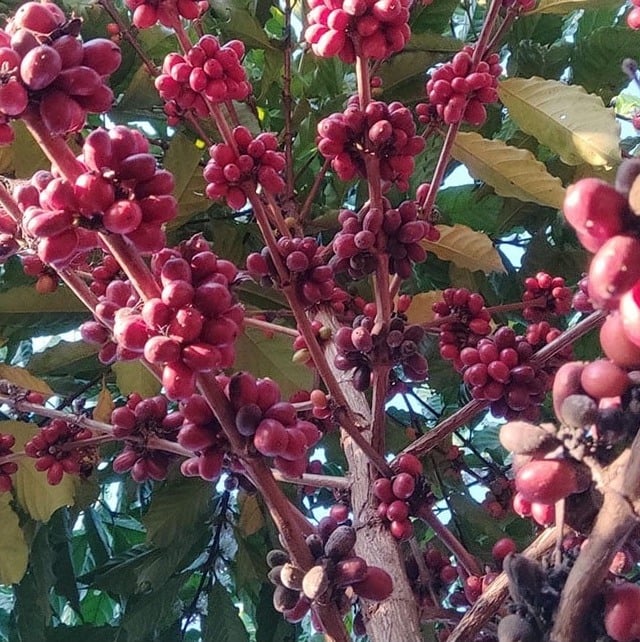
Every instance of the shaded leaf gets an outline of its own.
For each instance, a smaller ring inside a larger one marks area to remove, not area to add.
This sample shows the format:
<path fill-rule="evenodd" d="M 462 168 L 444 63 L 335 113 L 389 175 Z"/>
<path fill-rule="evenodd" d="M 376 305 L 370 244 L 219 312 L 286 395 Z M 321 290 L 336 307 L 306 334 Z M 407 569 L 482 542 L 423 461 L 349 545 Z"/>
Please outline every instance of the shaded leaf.
<path fill-rule="evenodd" d="M 200 164 L 203 154 L 203 148 L 197 145 L 195 141 L 183 133 L 177 133 L 173 138 L 163 160 L 165 168 L 174 174 L 175 184 L 174 195 L 178 201 L 179 210 L 176 218 L 169 222 L 168 229 L 175 229 L 187 222 L 193 215 L 208 208 L 209 202 L 204 195 L 204 191 L 206 184 L 202 174 L 203 168 Z"/>
<path fill-rule="evenodd" d="M 11 493 L 1 493 L 0 498 L 0 551 L 0 584 L 11 584 L 20 582 L 26 571 L 28 562 L 29 550 L 22 530 L 19 524 L 19 518 L 10 505 Z"/>
<path fill-rule="evenodd" d="M 534 202 L 552 207 L 560 208 L 564 198 L 564 191 L 561 181 L 549 173 L 544 165 L 529 151 L 507 145 L 499 140 L 486 139 L 474 132 L 458 133 L 453 146 L 452 156 L 464 164 L 474 178 L 482 180 L 492 186 L 498 195 L 512 197 L 523 201 Z"/>
<path fill-rule="evenodd" d="M 44 522 L 48 521 L 56 510 L 63 506 L 70 506 L 74 504 L 75 490 L 79 480 L 72 476 L 65 474 L 60 484 L 53 486 L 49 485 L 46 478 L 46 473 L 36 471 L 33 458 L 25 457 L 20 460 L 18 469 L 14 481 L 18 503 L 33 519 Z M 23 449 L 26 442 L 40 430 L 32 424 L 16 421 L 0 422 L 0 432 L 14 435 L 16 442 L 14 450 L 19 451 Z"/>
<path fill-rule="evenodd" d="M 222 30 L 227 36 L 240 39 L 248 46 L 266 49 L 271 49 L 276 48 L 253 13 L 239 2 L 231 0 L 213 0 L 212 7 L 215 13 L 221 18 L 226 21 L 221 26 Z"/>
<path fill-rule="evenodd" d="M 270 377 L 279 383 L 283 398 L 287 398 L 291 394 L 300 389 L 309 389 L 313 382 L 313 374 L 310 368 L 292 363 L 293 350 L 291 337 L 279 333 L 269 338 L 262 331 L 247 327 L 236 343 L 236 359 L 233 367 L 238 370 L 247 370 L 257 377 Z"/>
<path fill-rule="evenodd" d="M 42 393 L 48 397 L 54 394 L 50 387 L 45 382 L 31 374 L 27 369 L 20 367 L 12 366 L 5 364 L 0 364 L 0 379 L 4 379 L 15 385 L 24 389 Z"/>
<path fill-rule="evenodd" d="M 493 245 L 490 238 L 481 232 L 477 232 L 466 226 L 460 224 L 452 226 L 440 225 L 436 226 L 440 233 L 440 239 L 436 241 L 423 241 L 422 245 L 428 252 L 432 252 L 442 260 L 452 261 L 456 265 L 473 271 L 478 270 L 488 273 L 496 271 L 503 273 L 504 269 L 499 254 Z"/>
<path fill-rule="evenodd" d="M 139 361 L 121 361 L 112 365 L 112 370 L 115 374 L 117 387 L 123 395 L 128 395 L 134 392 L 138 392 L 141 396 L 146 397 L 157 395 L 160 391 L 161 385 L 154 375 Z"/>
<path fill-rule="evenodd" d="M 534 10 L 530 14 L 543 13 L 567 14 L 573 11 L 588 9 L 601 9 L 609 7 L 620 7 L 620 0 L 540 0 Z"/>
<path fill-rule="evenodd" d="M 229 594 L 225 588 L 220 582 L 216 582 L 209 593 L 208 600 L 208 613 L 204 623 L 202 641 L 207 642 L 249 642 L 248 632 L 239 616 L 238 611 Z"/>
<path fill-rule="evenodd" d="M 510 116 L 522 130 L 536 137 L 540 142 L 559 155 L 564 162 L 571 165 L 578 165 L 585 161 L 593 165 L 614 165 L 620 162 L 619 129 L 613 110 L 606 108 L 600 97 L 587 93 L 581 86 L 570 86 L 557 81 L 534 78 L 513 78 L 500 82 L 498 89 L 500 98 L 509 111 Z"/>
<path fill-rule="evenodd" d="M 40 375 L 64 375 L 72 372 L 77 375 L 88 369 L 96 369 L 99 365 L 96 358 L 99 348 L 81 341 L 73 342 L 61 341 L 52 347 L 33 355 L 28 364 L 30 372 Z"/>
<path fill-rule="evenodd" d="M 191 529 L 206 517 L 213 491 L 212 485 L 198 478 L 179 477 L 164 485 L 159 490 L 155 492 L 149 509 L 142 520 L 147 530 L 147 541 L 161 547 L 167 547 L 180 540 L 184 535 L 185 529 Z"/>

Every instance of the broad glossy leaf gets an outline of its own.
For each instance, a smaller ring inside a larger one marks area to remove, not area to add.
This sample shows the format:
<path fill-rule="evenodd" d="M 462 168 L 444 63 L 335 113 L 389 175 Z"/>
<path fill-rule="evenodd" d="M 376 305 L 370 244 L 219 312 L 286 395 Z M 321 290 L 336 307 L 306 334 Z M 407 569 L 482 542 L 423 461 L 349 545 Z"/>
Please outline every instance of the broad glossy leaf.
<path fill-rule="evenodd" d="M 261 529 L 265 523 L 260 504 L 255 494 L 242 493 L 238 499 L 240 507 L 240 515 L 237 527 L 242 536 L 247 537 L 255 533 Z"/>
<path fill-rule="evenodd" d="M 29 550 L 22 530 L 19 524 L 19 518 L 10 505 L 11 493 L 1 493 L 0 498 L 0 551 L 0 584 L 11 584 L 20 582 L 26 571 L 28 562 Z"/>
<path fill-rule="evenodd" d="M 482 180 L 492 186 L 498 195 L 516 198 L 523 201 L 534 202 L 559 209 L 565 196 L 561 181 L 549 173 L 544 164 L 537 160 L 531 152 L 515 147 L 509 146 L 499 140 L 486 139 L 474 132 L 461 133 L 456 137 L 452 151 L 452 156 L 464 164 L 474 178 Z"/>
<path fill-rule="evenodd" d="M 542 13 L 567 14 L 577 10 L 596 9 L 600 9 L 620 6 L 619 0 L 539 0 L 538 4 L 531 14 Z"/>
<path fill-rule="evenodd" d="M 81 341 L 73 342 L 61 341 L 55 345 L 41 352 L 34 354 L 28 364 L 29 370 L 35 374 L 42 376 L 66 375 L 72 373 L 77 376 L 89 371 L 99 370 L 102 366 L 96 358 L 98 347 Z"/>
<path fill-rule="evenodd" d="M 437 241 L 423 241 L 422 245 L 428 252 L 432 252 L 440 259 L 453 262 L 457 266 L 473 271 L 480 270 L 486 273 L 495 272 L 503 272 L 504 270 L 499 254 L 488 236 L 463 225 L 448 226 L 444 225 L 437 225 L 441 238 Z"/>
<path fill-rule="evenodd" d="M 224 21 L 221 27 L 226 36 L 242 40 L 247 46 L 259 48 L 270 49 L 276 48 L 253 13 L 249 9 L 246 3 L 230 0 L 213 0 L 212 7 L 215 13 Z"/>
<path fill-rule="evenodd" d="M 564 162 L 570 165 L 578 165 L 585 161 L 593 165 L 615 165 L 620 162 L 619 129 L 613 110 L 606 108 L 600 97 L 587 93 L 581 86 L 570 86 L 557 81 L 534 78 L 513 78 L 500 82 L 498 89 L 500 98 L 508 109 L 510 116 L 522 130 L 534 136 L 543 144 L 559 155 Z"/>
<path fill-rule="evenodd" d="M 19 321 L 21 315 L 30 316 L 41 314 L 53 314 L 86 313 L 86 309 L 70 290 L 64 287 L 59 287 L 55 292 L 47 294 L 39 294 L 33 286 L 20 286 L 0 293 L 0 323 L 5 324 Z"/>

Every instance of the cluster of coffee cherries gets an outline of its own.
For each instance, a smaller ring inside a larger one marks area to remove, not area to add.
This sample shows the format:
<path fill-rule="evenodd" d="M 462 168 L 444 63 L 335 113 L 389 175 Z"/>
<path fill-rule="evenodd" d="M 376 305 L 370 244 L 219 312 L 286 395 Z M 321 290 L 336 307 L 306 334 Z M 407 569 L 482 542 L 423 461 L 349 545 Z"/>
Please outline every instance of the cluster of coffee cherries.
<path fill-rule="evenodd" d="M 85 321 L 79 328 L 82 339 L 89 344 L 99 346 L 98 358 L 102 364 L 112 364 L 116 359 L 123 361 L 139 359 L 141 355 L 136 351 L 132 351 L 119 344 L 112 335 L 112 328 L 114 324 L 116 314 L 120 308 L 132 309 L 138 305 L 139 297 L 128 280 L 114 278 L 105 286 L 103 282 L 98 289 L 105 291 L 98 296 L 99 300 L 96 306 L 95 315 L 95 320 Z"/>
<path fill-rule="evenodd" d="M 384 521 L 388 523 L 391 534 L 397 539 L 402 541 L 410 538 L 413 534 L 413 525 L 409 518 L 412 510 L 412 503 L 425 500 L 425 484 L 422 476 L 423 470 L 422 464 L 418 458 L 410 454 L 403 454 L 398 458 L 397 467 L 398 472 L 393 478 L 381 477 L 374 482 L 372 489 L 373 494 L 379 501 L 377 509 L 378 516 Z"/>
<path fill-rule="evenodd" d="M 225 453 L 229 450 L 228 443 L 219 423 L 206 400 L 200 395 L 196 394 L 181 401 L 177 414 L 182 416 L 183 420 L 177 435 L 177 441 L 183 447 L 193 452 L 193 456 L 186 459 L 181 463 L 181 471 L 184 476 L 191 477 L 198 476 L 208 481 L 215 481 L 220 477 L 225 461 Z M 218 375 L 216 379 L 220 385 L 226 385 L 228 379 L 223 375 Z"/>
<path fill-rule="evenodd" d="M 208 8 L 208 4 L 197 0 L 125 0 L 125 4 L 132 12 L 132 22 L 137 28 L 142 29 L 151 27 L 158 23 L 169 28 L 175 27 L 180 18 L 187 20 L 194 20 L 200 17 Z"/>
<path fill-rule="evenodd" d="M 0 32 L 0 65 L 2 69 L 0 91 L 0 143 L 6 144 L 14 140 L 9 119 L 20 118 L 31 107 L 51 134 L 63 134 L 79 130 L 84 126 L 87 112 L 98 113 L 110 110 L 114 96 L 107 84 L 108 78 L 120 65 L 121 53 L 117 44 L 107 39 L 96 39 L 83 43 L 78 36 L 82 22 L 76 18 L 69 20 L 58 6 L 49 2 L 28 2 L 21 5 L 14 16 Z"/>
<path fill-rule="evenodd" d="M 11 216 L 4 210 L 0 208 L 0 263 L 1 265 L 20 250 L 20 245 L 18 241 L 18 226 Z"/>
<path fill-rule="evenodd" d="M 563 207 L 564 216 L 575 230 L 579 240 L 586 249 L 595 253 L 590 265 L 588 276 L 588 288 L 589 298 L 593 305 L 611 312 L 602 330 L 600 337 L 603 350 L 612 359 L 624 367 L 640 365 L 640 333 L 639 329 L 640 309 L 640 228 L 637 222 L 637 214 L 640 210 L 640 160 L 628 159 L 621 164 L 617 173 L 615 187 L 597 178 L 582 179 L 568 188 Z"/>
<path fill-rule="evenodd" d="M 475 347 L 482 338 L 490 334 L 491 330 L 491 316 L 486 308 L 484 298 L 478 293 L 473 293 L 466 288 L 448 288 L 443 291 L 443 300 L 433 304 L 432 309 L 435 314 L 434 321 L 444 320 L 439 327 L 439 347 L 440 353 L 443 358 L 452 362 L 455 369 L 459 372 L 463 370 L 465 365 L 460 358 L 461 351 L 467 347 Z"/>
<path fill-rule="evenodd" d="M 277 242 L 277 248 L 282 262 L 289 272 L 289 277 L 295 285 L 299 297 L 305 306 L 312 306 L 322 302 L 330 302 L 335 299 L 342 300 L 343 296 L 342 290 L 336 286 L 333 277 L 333 268 L 325 263 L 323 247 L 312 237 L 281 237 Z M 269 248 L 265 247 L 260 253 L 252 253 L 247 258 L 247 270 L 254 278 L 259 279 L 266 285 L 285 285 L 280 282 L 280 276 L 272 257 Z"/>
<path fill-rule="evenodd" d="M 237 269 L 233 263 L 218 258 L 201 237 L 195 237 L 180 246 L 179 250 L 165 249 L 152 257 L 152 271 L 161 285 L 161 296 L 148 299 L 141 308 L 121 307 L 114 314 L 113 335 L 117 343 L 125 349 L 144 357 L 150 363 L 163 366 L 162 382 L 169 399 L 180 400 L 195 394 L 196 374 L 215 371 L 231 366 L 235 358 L 234 342 L 240 331 L 244 316 L 243 307 L 235 303 L 230 287 L 237 275 Z"/>
<path fill-rule="evenodd" d="M 403 49 L 410 37 L 411 33 L 408 22 L 411 3 L 407 0 L 394 1 L 390 0 L 378 0 L 371 2 L 364 0 L 343 0 L 339 2 L 331 2 L 327 0 L 313 0 L 309 4 L 309 11 L 307 15 L 308 26 L 304 34 L 305 39 L 311 46 L 314 53 L 321 57 L 329 57 L 338 56 L 344 63 L 353 64 L 357 55 L 381 61 Z"/>
<path fill-rule="evenodd" d="M 135 482 L 142 483 L 150 479 L 157 480 L 164 480 L 168 473 L 168 468 L 175 456 L 163 451 L 149 447 L 147 442 L 151 436 L 174 439 L 177 431 L 184 419 L 181 412 L 168 412 L 167 399 L 160 395 L 143 399 L 137 392 L 129 395 L 125 404 L 112 410 L 111 419 L 114 437 L 126 440 L 125 448 L 115 457 L 112 465 L 115 472 L 120 474 L 129 471 Z"/>
<path fill-rule="evenodd" d="M 46 171 L 37 172 L 28 184 L 17 187 L 14 191 L 14 197 L 23 211 L 23 229 L 36 241 L 38 257 L 45 263 L 58 267 L 66 267 L 80 254 L 98 246 L 98 238 L 95 231 L 125 236 L 141 252 L 159 251 L 166 243 L 162 225 L 176 216 L 178 201 L 170 194 L 174 187 L 174 177 L 169 171 L 158 168 L 155 157 L 149 153 L 149 144 L 141 133 L 123 126 L 117 126 L 108 132 L 103 129 L 94 130 L 86 139 L 80 159 L 85 169 L 77 178 L 73 184 Z"/>
<path fill-rule="evenodd" d="M 557 363 L 548 363 L 543 367 L 532 366 L 531 361 L 535 349 L 525 336 L 516 335 L 514 330 L 507 326 L 501 326 L 493 335 L 480 339 L 475 347 L 467 347 L 460 351 L 460 359 L 463 365 L 462 376 L 474 399 L 491 401 L 491 412 L 496 416 L 509 419 L 522 418 L 533 420 L 538 419 L 540 407 L 551 384 L 551 375 Z M 545 341 L 556 337 L 556 333 L 546 334 Z"/>
<path fill-rule="evenodd" d="M 13 461 L 7 461 L 0 464 L 0 493 L 9 492 L 13 489 L 13 482 L 11 476 L 17 472 L 18 466 L 17 462 Z M 15 437 L 11 434 L 4 434 L 0 433 L 0 460 L 13 454 L 13 448 L 15 444 Z"/>
<path fill-rule="evenodd" d="M 47 482 L 51 485 L 56 485 L 60 483 L 65 473 L 70 474 L 89 474 L 95 461 L 95 449 L 91 447 L 82 447 L 81 442 L 94 436 L 89 429 L 61 419 L 53 419 L 40 429 L 40 431 L 25 444 L 24 451 L 27 456 L 35 459 L 35 469 L 41 472 L 46 471 Z M 67 445 L 74 441 L 73 448 Z M 80 442 L 76 446 L 74 442 Z"/>
<path fill-rule="evenodd" d="M 487 115 L 485 105 L 496 102 L 498 98 L 497 90 L 498 78 L 502 72 L 499 55 L 495 53 L 490 54 L 483 60 L 474 62 L 474 47 L 466 46 L 452 58 L 452 60 L 435 70 L 426 85 L 426 89 L 430 105 L 435 106 L 438 116 L 448 125 L 464 122 L 474 126 L 480 126 L 485 122 Z"/>
<path fill-rule="evenodd" d="M 582 313 L 590 313 L 594 311 L 594 307 L 589 298 L 588 287 L 588 278 L 585 274 L 580 280 L 577 285 L 577 289 L 574 293 L 571 304 L 572 308 L 576 311 Z"/>
<path fill-rule="evenodd" d="M 559 315 L 567 314 L 571 309 L 571 304 L 573 295 L 571 289 L 567 287 L 563 277 L 554 277 L 545 272 L 538 272 L 535 276 L 526 278 L 524 282 L 525 289 L 522 300 L 527 305 L 523 308 L 522 315 L 527 321 L 534 322 L 541 321 L 548 313 Z M 544 297 L 544 301 L 538 301 Z"/>
<path fill-rule="evenodd" d="M 285 189 L 285 182 L 282 175 L 286 163 L 284 153 L 277 151 L 278 143 L 276 135 L 272 133 L 261 133 L 254 137 L 246 127 L 237 125 L 232 132 L 234 144 L 221 143 L 211 146 L 209 152 L 211 160 L 206 165 L 203 174 L 207 182 L 206 195 L 212 199 L 224 198 L 231 209 L 239 210 L 245 207 L 247 199 L 247 192 L 253 192 L 257 182 L 268 194 L 277 195 Z"/>
<path fill-rule="evenodd" d="M 251 439 L 256 450 L 265 457 L 272 457 L 274 466 L 287 475 L 299 478 L 306 470 L 309 450 L 318 443 L 323 435 L 313 422 L 299 418 L 295 407 L 292 403 L 281 400 L 281 391 L 276 382 L 269 378 L 257 379 L 247 372 L 241 372 L 232 376 L 227 387 L 227 392 L 231 405 L 236 412 L 236 426 L 240 434 Z"/>
<path fill-rule="evenodd" d="M 165 102 L 165 113 L 169 118 L 169 124 L 175 124 L 185 112 L 190 111 L 202 119 L 209 114 L 208 102 L 216 104 L 231 100 L 243 101 L 250 95 L 252 88 L 247 78 L 242 62 L 245 52 L 244 44 L 239 40 L 232 40 L 222 45 L 216 37 L 207 33 L 183 55 L 175 52 L 169 53 L 164 60 L 161 74 L 155 80 L 155 86 L 160 96 Z"/>
<path fill-rule="evenodd" d="M 294 353 L 292 362 L 311 367 L 314 365 L 305 339 L 302 334 L 298 334 L 295 338 L 292 346 Z M 318 342 L 322 344 L 330 339 L 332 335 L 332 329 L 325 326 L 318 320 L 311 321 L 311 328 Z M 307 393 L 307 398 L 299 401 L 308 401 L 310 398 Z M 297 391 L 301 396 L 305 391 Z"/>
<path fill-rule="evenodd" d="M 383 252 L 389 254 L 388 269 L 390 274 L 396 274 L 405 279 L 411 275 L 413 263 L 422 263 L 426 257 L 426 252 L 420 243 L 424 240 L 436 241 L 439 237 L 438 229 L 428 220 L 419 218 L 421 211 L 417 201 L 408 200 L 393 208 L 387 199 L 383 199 L 383 208 L 370 207 L 368 203 L 357 213 L 350 210 L 341 210 L 338 219 L 342 229 L 333 238 L 333 248 L 335 255 L 331 262 L 336 273 L 345 272 L 353 279 L 361 279 L 375 271 L 377 264 L 377 254 Z"/>
<path fill-rule="evenodd" d="M 344 615 L 351 607 L 351 599 L 346 591 L 349 587 L 356 596 L 373 601 L 383 601 L 391 595 L 393 588 L 392 577 L 379 567 L 369 566 L 363 558 L 354 555 L 353 550 L 356 540 L 355 528 L 345 523 L 341 525 L 331 516 L 320 519 L 316 532 L 308 536 L 306 541 L 314 559 L 314 565 L 306 571 L 295 566 L 286 552 L 278 549 L 270 551 L 267 557 L 267 562 L 271 568 L 268 577 L 275 586 L 273 601 L 275 609 L 289 622 L 300 622 L 310 610 L 313 626 L 321 632 L 323 628 L 314 608 L 314 604 L 335 603 Z"/>
<path fill-rule="evenodd" d="M 414 157 L 423 151 L 425 144 L 424 139 L 416 134 L 416 128 L 412 112 L 401 103 L 396 101 L 389 104 L 378 101 L 372 101 L 362 110 L 357 96 L 352 96 L 348 101 L 346 110 L 342 113 L 334 113 L 319 122 L 317 128 L 317 143 L 320 154 L 331 161 L 331 166 L 341 180 L 349 181 L 358 176 L 366 178 L 366 158 L 372 154 L 380 161 L 380 175 L 385 190 L 394 184 L 402 191 L 408 190 L 409 180 L 414 170 Z"/>
<path fill-rule="evenodd" d="M 343 371 L 353 370 L 352 382 L 357 391 L 366 391 L 371 384 L 371 374 L 373 366 L 377 363 L 385 363 L 401 367 L 404 376 L 411 381 L 422 381 L 426 379 L 428 368 L 427 361 L 419 351 L 419 346 L 424 336 L 424 329 L 418 324 L 408 325 L 403 315 L 397 315 L 393 317 L 387 330 L 375 335 L 371 334 L 374 324 L 374 316 L 362 314 L 355 318 L 351 327 L 343 326 L 335 334 L 335 343 L 337 350 L 334 360 L 335 367 Z"/>
<path fill-rule="evenodd" d="M 35 253 L 30 253 L 24 248 L 19 255 L 22 268 L 25 275 L 36 278 L 35 288 L 38 293 L 43 294 L 54 292 L 57 288 L 59 284 L 59 278 L 55 270 L 49 267 L 42 262 Z"/>

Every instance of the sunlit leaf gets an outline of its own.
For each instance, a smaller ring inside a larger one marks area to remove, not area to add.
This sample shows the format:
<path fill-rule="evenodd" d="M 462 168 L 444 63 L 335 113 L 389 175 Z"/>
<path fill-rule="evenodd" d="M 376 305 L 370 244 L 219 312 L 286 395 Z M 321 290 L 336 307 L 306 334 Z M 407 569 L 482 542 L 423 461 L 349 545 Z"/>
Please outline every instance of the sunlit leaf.
<path fill-rule="evenodd" d="M 244 493 L 239 497 L 240 511 L 240 518 L 237 526 L 238 530 L 243 536 L 247 537 L 260 530 L 264 524 L 264 517 L 257 498 L 254 494 L 248 494 Z"/>
<path fill-rule="evenodd" d="M 509 115 L 523 131 L 534 136 L 543 144 L 559 155 L 564 162 L 571 165 L 578 165 L 585 161 L 593 165 L 615 165 L 620 162 L 619 127 L 613 110 L 606 108 L 600 97 L 587 93 L 581 86 L 567 85 L 557 81 L 533 78 L 511 78 L 501 82 L 498 88 L 500 98 L 509 111 Z"/>
<path fill-rule="evenodd" d="M 96 406 L 93 410 L 93 419 L 101 422 L 110 423 L 111 414 L 115 406 L 112 395 L 104 383 L 98 395 Z"/>
<path fill-rule="evenodd" d="M 144 397 L 154 396 L 160 392 L 161 384 L 153 374 L 139 361 L 121 361 L 112 365 L 112 370 L 115 374 L 117 387 L 123 395 L 128 395 L 133 392 L 137 392 Z"/>
<path fill-rule="evenodd" d="M 499 196 L 518 198 L 523 201 L 534 202 L 551 207 L 560 208 L 564 198 L 564 189 L 560 180 L 549 173 L 544 164 L 537 160 L 531 152 L 515 147 L 509 146 L 499 140 L 486 139 L 475 132 L 457 134 L 452 151 L 452 156 L 464 164 L 474 178 L 481 180 L 492 186 Z"/>
<path fill-rule="evenodd" d="M 17 386 L 24 389 L 42 393 L 47 396 L 51 396 L 53 392 L 46 382 L 34 376 L 26 368 L 12 366 L 0 363 L 0 379 L 4 379 Z"/>
<path fill-rule="evenodd" d="M 619 0 L 539 0 L 536 8 L 529 13 L 544 13 L 567 14 L 573 11 L 591 9 L 601 9 L 620 6 Z"/>
<path fill-rule="evenodd" d="M 11 493 L 0 493 L 0 584 L 10 584 L 19 582 L 26 572 L 29 552 L 22 529 L 20 528 L 18 515 L 13 510 L 10 505 Z"/>
<path fill-rule="evenodd" d="M 34 465 L 35 460 L 29 457 L 25 457 L 20 460 L 14 483 L 18 503 L 33 519 L 44 522 L 48 521 L 53 513 L 60 507 L 73 505 L 75 500 L 75 490 L 79 480 L 74 476 L 65 474 L 60 484 L 53 486 L 47 483 L 46 473 L 37 471 Z M 8 433 L 14 435 L 16 440 L 14 451 L 22 451 L 25 443 L 40 431 L 36 425 L 18 421 L 6 421 L 0 423 L 0 433 Z"/>
<path fill-rule="evenodd" d="M 420 293 L 413 296 L 411 303 L 406 313 L 407 318 L 409 323 L 416 324 L 421 324 L 430 322 L 435 318 L 435 314 L 432 309 L 433 304 L 442 300 L 442 290 L 435 290 L 427 292 Z"/>
<path fill-rule="evenodd" d="M 486 273 L 504 271 L 500 256 L 487 235 L 473 230 L 467 226 L 461 225 L 448 226 L 444 225 L 437 225 L 441 238 L 437 241 L 423 241 L 422 245 L 428 252 L 432 252 L 441 259 L 451 261 L 456 265 L 473 271 L 480 270 Z"/>

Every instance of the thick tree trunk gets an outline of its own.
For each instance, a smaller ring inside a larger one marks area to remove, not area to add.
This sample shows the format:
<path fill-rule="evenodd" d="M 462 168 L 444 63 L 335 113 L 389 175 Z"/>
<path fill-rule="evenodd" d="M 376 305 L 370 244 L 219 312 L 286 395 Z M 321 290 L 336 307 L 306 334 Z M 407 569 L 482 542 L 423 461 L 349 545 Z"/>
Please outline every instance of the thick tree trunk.
<path fill-rule="evenodd" d="M 342 437 L 343 448 L 349 464 L 349 472 L 353 482 L 351 490 L 351 502 L 357 534 L 356 553 L 366 560 L 368 564 L 378 566 L 387 571 L 393 579 L 394 589 L 390 598 L 380 603 L 363 601 L 365 622 L 368 635 L 372 642 L 422 642 L 418 606 L 407 577 L 404 563 L 398 542 L 380 522 L 375 512 L 371 490 L 375 472 L 360 449 L 344 431 Z M 360 420 L 362 426 L 366 428 L 362 433 L 370 442 L 372 417 L 370 407 L 365 396 L 355 390 L 349 381 L 343 388 L 351 410 Z M 331 314 L 322 314 L 318 316 L 324 325 L 337 329 L 338 325 Z M 328 342 L 327 357 L 332 366 L 335 352 L 333 342 Z M 345 379 L 345 372 L 334 370 L 336 378 L 340 381 Z"/>

